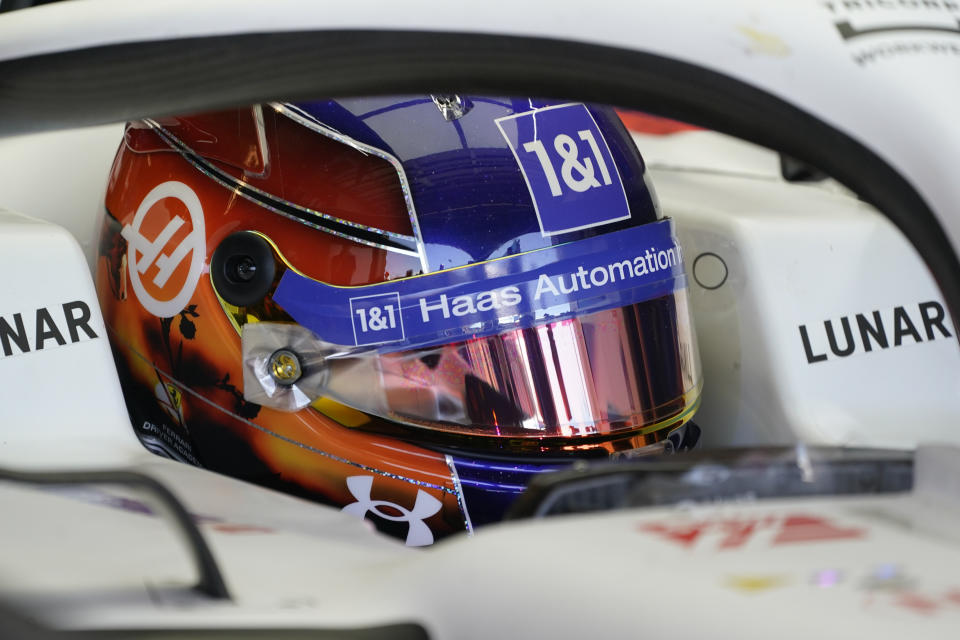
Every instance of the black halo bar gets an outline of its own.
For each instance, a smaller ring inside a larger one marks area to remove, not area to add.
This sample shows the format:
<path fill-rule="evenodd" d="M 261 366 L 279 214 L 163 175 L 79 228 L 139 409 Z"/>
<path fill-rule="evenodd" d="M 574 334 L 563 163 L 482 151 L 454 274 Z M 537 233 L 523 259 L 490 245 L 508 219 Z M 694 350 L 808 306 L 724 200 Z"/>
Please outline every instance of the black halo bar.
<path fill-rule="evenodd" d="M 138 472 L 115 470 L 68 472 L 32 472 L 14 471 L 0 468 L 0 481 L 5 481 L 31 485 L 53 486 L 102 485 L 120 486 L 142 491 L 156 499 L 165 509 L 165 514 L 171 519 L 186 542 L 200 577 L 195 589 L 212 598 L 222 600 L 231 599 L 219 568 L 213 555 L 192 517 L 174 494 L 165 486 L 154 478 Z"/>
<path fill-rule="evenodd" d="M 87 628 L 80 629 L 58 628 L 49 625 L 33 613 L 25 610 L 13 602 L 0 599 L 0 640 L 102 640 L 106 639 L 127 640 L 363 640 L 430 640 L 426 630 L 420 623 L 399 622 L 367 627 L 319 627 L 241 626 L 227 627 L 222 625 L 201 627 L 188 627 L 178 626 L 145 628 L 129 627 L 103 629 Z"/>
<path fill-rule="evenodd" d="M 0 13 L 30 8 L 36 6 L 62 1 L 63 0 L 0 0 Z"/>

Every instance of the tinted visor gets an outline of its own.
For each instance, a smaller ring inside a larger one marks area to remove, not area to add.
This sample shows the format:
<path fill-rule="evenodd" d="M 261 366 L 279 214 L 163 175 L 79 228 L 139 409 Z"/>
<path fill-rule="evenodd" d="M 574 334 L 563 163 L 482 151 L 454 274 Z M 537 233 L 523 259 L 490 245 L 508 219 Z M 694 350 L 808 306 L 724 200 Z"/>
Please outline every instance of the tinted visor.
<path fill-rule="evenodd" d="M 245 396 L 252 401 L 292 411 L 325 397 L 405 426 L 447 434 L 516 439 L 532 439 L 569 448 L 623 436 L 653 434 L 683 424 L 693 413 L 699 400 L 700 368 L 685 288 L 656 299 L 450 344 L 390 353 L 342 352 L 298 325 L 279 323 L 251 323 L 244 327 Z M 291 384 L 283 384 L 276 376 L 276 354 L 288 351 L 298 354 L 299 377 Z"/>
<path fill-rule="evenodd" d="M 467 434 L 517 438 L 566 438 L 658 430 L 685 419 L 695 405 L 699 380 L 699 367 L 692 329 L 686 309 L 686 290 L 665 297 L 632 305 L 432 349 L 380 356 L 378 367 L 381 376 L 383 413 L 391 419 L 419 426 Z"/>

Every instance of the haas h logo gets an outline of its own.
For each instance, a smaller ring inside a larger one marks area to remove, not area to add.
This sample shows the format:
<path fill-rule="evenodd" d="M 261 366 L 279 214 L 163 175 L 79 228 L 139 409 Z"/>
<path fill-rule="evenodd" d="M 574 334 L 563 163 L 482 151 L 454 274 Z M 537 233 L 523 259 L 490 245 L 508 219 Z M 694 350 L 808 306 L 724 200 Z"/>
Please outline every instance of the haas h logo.
<path fill-rule="evenodd" d="M 203 211 L 199 198 L 193 190 L 182 182 L 170 181 L 157 186 L 149 192 L 135 213 L 133 221 L 122 228 L 121 235 L 128 243 L 127 262 L 131 284 L 138 300 L 146 310 L 158 317 L 172 317 L 181 311 L 191 299 L 201 275 L 205 254 L 205 236 Z M 154 205 L 165 199 L 174 199 L 185 207 L 189 217 L 190 228 L 185 236 L 181 231 L 186 221 L 174 212 L 171 218 L 171 207 L 154 209 Z M 168 254 L 163 251 L 176 237 L 178 241 Z M 189 256 L 189 264 L 182 267 Z"/>
<path fill-rule="evenodd" d="M 343 512 L 362 518 L 369 512 L 390 521 L 408 523 L 409 528 L 405 544 L 409 546 L 424 546 L 434 543 L 433 534 L 423 520 L 439 512 L 443 504 L 434 497 L 419 489 L 412 511 L 389 501 L 372 500 L 370 495 L 374 478 L 370 476 L 353 476 L 346 479 L 348 488 L 357 501 L 344 507 Z M 390 507 L 401 515 L 393 515 L 380 511 L 381 507 Z"/>

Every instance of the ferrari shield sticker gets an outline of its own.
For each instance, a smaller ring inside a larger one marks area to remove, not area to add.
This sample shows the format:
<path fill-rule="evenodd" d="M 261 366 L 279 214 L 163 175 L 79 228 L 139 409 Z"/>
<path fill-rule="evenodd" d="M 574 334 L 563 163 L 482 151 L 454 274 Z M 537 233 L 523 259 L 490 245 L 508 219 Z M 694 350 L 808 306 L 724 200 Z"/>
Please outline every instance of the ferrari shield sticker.
<path fill-rule="evenodd" d="M 127 262 L 131 284 L 138 300 L 146 310 L 158 317 L 172 317 L 179 313 L 191 299 L 202 272 L 205 253 L 204 217 L 201 203 L 195 192 L 183 182 L 167 181 L 153 188 L 140 204 L 131 223 L 124 226 L 120 234 L 128 243 Z M 185 220 L 178 211 L 185 207 L 189 220 Z"/>
<path fill-rule="evenodd" d="M 496 120 L 522 171 L 538 217 L 542 235 L 549 236 L 606 224 L 630 218 L 630 210 L 618 170 L 603 135 L 586 106 L 582 104 L 569 104 L 538 109 Z"/>

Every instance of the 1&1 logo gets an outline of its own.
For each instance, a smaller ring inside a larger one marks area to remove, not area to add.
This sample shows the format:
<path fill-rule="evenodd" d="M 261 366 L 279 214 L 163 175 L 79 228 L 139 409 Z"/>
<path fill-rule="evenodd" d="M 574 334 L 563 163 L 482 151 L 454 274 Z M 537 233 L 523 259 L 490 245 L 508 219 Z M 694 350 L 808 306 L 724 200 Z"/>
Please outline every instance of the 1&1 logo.
<path fill-rule="evenodd" d="M 128 243 L 127 262 L 131 284 L 137 298 L 146 310 L 158 317 L 172 317 L 181 311 L 191 299 L 202 272 L 205 253 L 205 235 L 203 209 L 197 194 L 183 182 L 170 181 L 158 185 L 148 193 L 136 211 L 133 221 L 122 228 L 121 235 Z M 190 219 L 185 236 L 181 229 L 188 222 L 177 212 L 185 207 Z M 169 253 L 163 250 L 176 239 Z M 154 206 L 165 200 L 164 206 Z M 168 200 L 178 201 L 176 205 Z"/>
<path fill-rule="evenodd" d="M 551 236 L 612 223 L 630 218 L 630 208 L 620 174 L 610 149 L 594 117 L 583 103 L 545 107 L 496 119 L 496 124 L 509 145 L 526 182 L 543 236 Z"/>

